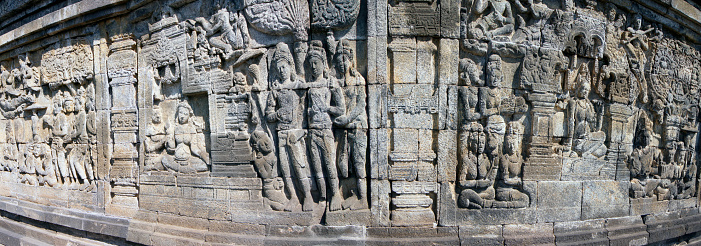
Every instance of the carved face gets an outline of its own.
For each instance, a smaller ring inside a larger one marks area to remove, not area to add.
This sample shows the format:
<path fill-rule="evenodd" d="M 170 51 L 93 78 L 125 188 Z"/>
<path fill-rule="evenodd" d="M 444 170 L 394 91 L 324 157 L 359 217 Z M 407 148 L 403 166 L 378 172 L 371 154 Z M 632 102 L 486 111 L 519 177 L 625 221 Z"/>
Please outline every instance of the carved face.
<path fill-rule="evenodd" d="M 340 72 L 345 74 L 346 73 L 350 70 L 351 62 L 351 60 L 349 56 L 345 54 L 339 54 L 339 55 L 336 60 L 337 60 L 336 64 L 337 68 Z"/>
<path fill-rule="evenodd" d="M 578 96 L 581 98 L 585 98 L 589 95 L 591 88 L 591 87 L 590 83 L 586 82 L 580 85 L 580 90 L 579 88 Z"/>
<path fill-rule="evenodd" d="M 269 153 L 273 151 L 272 146 L 272 144 L 269 138 L 265 137 L 264 137 L 259 140 L 258 141 L 258 147 L 261 152 L 265 154 Z"/>
<path fill-rule="evenodd" d="M 152 122 L 155 124 L 160 124 L 162 122 L 162 118 L 160 110 L 154 110 L 153 113 L 152 118 Z"/>
<path fill-rule="evenodd" d="M 490 56 L 490 60 L 487 65 L 487 72 L 488 77 L 487 82 L 488 82 L 488 86 L 493 87 L 500 87 L 503 79 L 503 76 L 501 68 L 501 59 L 497 57 L 497 58 L 493 60 Z"/>
<path fill-rule="evenodd" d="M 177 116 L 176 114 L 179 123 L 182 124 L 187 124 L 189 120 L 190 116 L 190 111 L 187 107 L 181 106 L 179 106 L 177 112 Z"/>
<path fill-rule="evenodd" d="M 234 80 L 234 85 L 239 86 L 245 86 L 247 83 L 246 78 L 244 74 L 240 72 L 235 72 L 234 75 L 233 82 Z"/>
<path fill-rule="evenodd" d="M 479 86 L 483 85 L 480 80 L 481 74 L 476 65 L 473 61 L 467 58 L 464 58 L 460 60 L 459 66 L 460 70 L 459 77 L 460 81 L 465 85 L 469 85 L 473 82 Z"/>
<path fill-rule="evenodd" d="M 75 102 L 72 100 L 66 100 L 64 103 L 64 108 L 63 106 L 64 111 L 68 113 L 69 112 L 74 112 L 75 110 Z"/>
<path fill-rule="evenodd" d="M 477 154 L 483 154 L 486 147 L 486 134 L 482 131 L 478 131 L 480 132 L 473 132 L 472 134 L 473 140 L 472 138 L 474 150 Z"/>
<path fill-rule="evenodd" d="M 324 64 L 322 60 L 322 59 L 317 56 L 311 56 L 309 62 L 309 63 L 313 78 L 318 78 L 323 75 Z"/>
<path fill-rule="evenodd" d="M 276 68 L 280 76 L 280 79 L 283 81 L 290 79 L 292 73 L 290 64 L 285 60 L 283 59 L 278 59 L 276 62 Z"/>
<path fill-rule="evenodd" d="M 505 139 L 506 145 L 506 150 L 510 153 L 512 154 L 520 151 L 521 138 L 520 135 L 514 130 L 512 128 L 506 136 L 506 141 Z"/>
<path fill-rule="evenodd" d="M 608 16 L 607 16 L 609 21 L 613 22 L 614 20 L 615 22 L 616 12 L 615 8 L 611 8 L 609 11 Z"/>

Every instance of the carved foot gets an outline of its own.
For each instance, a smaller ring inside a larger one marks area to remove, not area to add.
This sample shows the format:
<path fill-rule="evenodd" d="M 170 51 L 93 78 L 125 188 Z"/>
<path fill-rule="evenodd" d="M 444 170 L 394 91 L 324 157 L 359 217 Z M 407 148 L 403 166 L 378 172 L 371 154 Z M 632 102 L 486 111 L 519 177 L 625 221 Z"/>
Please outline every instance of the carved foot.
<path fill-rule="evenodd" d="M 301 205 L 299 202 L 297 197 L 294 197 L 288 201 L 284 208 L 284 211 L 293 212 L 301 211 Z"/>
<path fill-rule="evenodd" d="M 329 210 L 332 211 L 336 211 L 341 209 L 342 207 L 342 199 L 340 195 L 336 194 L 334 195 L 333 195 L 329 204 Z"/>
<path fill-rule="evenodd" d="M 357 210 L 368 209 L 368 207 L 369 207 L 366 199 L 359 199 L 351 206 L 351 210 Z"/>
<path fill-rule="evenodd" d="M 306 196 L 304 200 L 303 211 L 307 212 L 312 211 L 313 211 L 314 204 L 313 200 L 311 196 Z"/>

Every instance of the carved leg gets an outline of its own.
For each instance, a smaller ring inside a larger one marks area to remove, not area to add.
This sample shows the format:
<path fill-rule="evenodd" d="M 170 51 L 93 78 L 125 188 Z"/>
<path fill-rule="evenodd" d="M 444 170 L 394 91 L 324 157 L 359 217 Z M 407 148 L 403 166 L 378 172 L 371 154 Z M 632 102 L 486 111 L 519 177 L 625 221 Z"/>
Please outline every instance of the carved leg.
<path fill-rule="evenodd" d="M 300 205 L 299 200 L 297 196 L 294 184 L 292 180 L 289 158 L 287 145 L 288 131 L 278 131 L 278 137 L 279 161 L 280 159 L 279 165 L 282 171 L 282 174 L 284 178 L 286 190 L 290 197 L 284 209 L 286 211 L 297 211 L 297 209 Z"/>
<path fill-rule="evenodd" d="M 330 186 L 331 197 L 331 201 L 329 205 L 329 210 L 332 211 L 340 210 L 342 206 L 342 201 L 343 199 L 340 194 L 340 188 L 338 176 L 337 172 L 336 159 L 336 154 L 334 148 L 335 146 L 332 129 L 322 129 L 324 130 L 319 130 L 321 143 L 320 150 L 324 158 L 327 176 L 327 180 Z"/>
<path fill-rule="evenodd" d="M 311 164 L 316 175 L 317 181 L 317 188 L 319 192 L 321 200 L 326 200 L 327 195 L 326 188 L 326 184 L 322 166 L 321 155 L 319 150 L 323 148 L 321 143 L 322 139 L 318 135 L 318 130 L 312 129 L 310 132 L 310 137 L 311 147 L 310 151 L 311 155 Z"/>
<path fill-rule="evenodd" d="M 351 208 L 355 210 L 360 209 L 364 209 L 368 208 L 366 174 L 367 137 L 367 129 L 353 129 L 352 140 L 353 144 L 352 147 L 354 171 L 357 178 L 358 200 Z"/>

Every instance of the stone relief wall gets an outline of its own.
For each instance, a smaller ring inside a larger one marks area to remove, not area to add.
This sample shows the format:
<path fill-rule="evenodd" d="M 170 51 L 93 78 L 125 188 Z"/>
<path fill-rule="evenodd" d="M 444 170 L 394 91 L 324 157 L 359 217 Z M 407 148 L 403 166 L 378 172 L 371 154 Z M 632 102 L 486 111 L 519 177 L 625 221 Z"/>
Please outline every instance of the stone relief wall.
<path fill-rule="evenodd" d="M 84 35 L 68 34 L 1 57 L 0 92 L 0 143 L 4 151 L 0 167 L 1 183 L 11 189 L 38 189 L 80 199 L 49 204 L 130 217 L 147 211 L 187 217 L 269 225 L 349 225 L 402 227 L 525 224 L 546 223 L 662 213 L 698 207 L 698 170 L 697 166 L 701 70 L 699 43 L 674 30 L 641 5 L 625 6 L 611 2 L 568 0 L 392 0 L 388 1 L 248 0 L 239 2 L 205 3 L 197 1 L 153 2 L 112 21 L 103 21 Z"/>

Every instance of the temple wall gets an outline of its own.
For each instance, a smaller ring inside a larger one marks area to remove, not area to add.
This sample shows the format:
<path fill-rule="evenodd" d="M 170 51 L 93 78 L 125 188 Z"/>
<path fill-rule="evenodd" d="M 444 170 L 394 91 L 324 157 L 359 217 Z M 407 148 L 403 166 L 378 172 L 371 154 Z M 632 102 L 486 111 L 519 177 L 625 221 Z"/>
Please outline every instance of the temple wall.
<path fill-rule="evenodd" d="M 238 1 L 152 0 L 74 1 L 11 1 L 0 9 L 0 244 L 143 244 L 147 245 L 370 244 L 436 243 L 449 245 L 554 244 L 635 245 L 701 242 L 698 157 L 701 71 L 701 5 L 683 0 L 560 0 L 244 0 Z"/>

